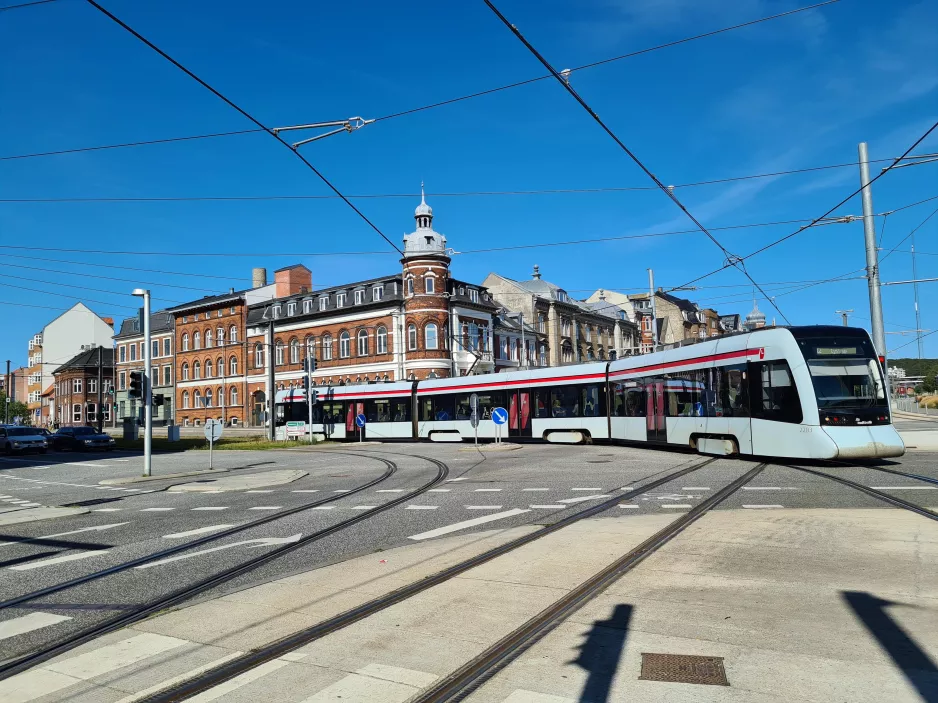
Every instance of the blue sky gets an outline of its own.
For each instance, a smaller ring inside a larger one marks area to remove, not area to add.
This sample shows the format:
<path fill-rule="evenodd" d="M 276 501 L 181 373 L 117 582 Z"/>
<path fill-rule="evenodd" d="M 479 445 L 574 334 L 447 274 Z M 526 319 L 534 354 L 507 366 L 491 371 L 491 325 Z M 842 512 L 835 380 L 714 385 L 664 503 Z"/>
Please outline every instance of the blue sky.
<path fill-rule="evenodd" d="M 675 184 L 854 161 L 859 141 L 869 141 L 872 159 L 898 156 L 938 118 L 938 11 L 934 2 L 843 0 L 820 9 L 572 74 L 576 89 L 664 183 Z M 385 115 L 540 75 L 540 65 L 481 2 L 254 3 L 169 0 L 155 4 L 108 0 L 105 6 L 270 126 Z M 301 200 L 171 202 L 0 203 L 0 244 L 26 247 L 171 252 L 171 256 L 101 255 L 0 248 L 0 302 L 65 307 L 80 299 L 104 316 L 133 315 L 133 283 L 89 275 L 147 281 L 163 306 L 250 283 L 250 267 L 306 263 L 316 285 L 331 285 L 397 271 L 399 257 L 347 207 L 328 198 Z M 346 194 L 413 194 L 424 179 L 428 193 L 642 187 L 651 183 L 554 81 L 544 81 L 459 103 L 387 120 L 304 147 L 303 153 Z M 248 128 L 249 122 L 82 1 L 61 1 L 0 14 L 0 94 L 0 156 Z M 489 271 L 524 279 L 538 263 L 545 277 L 583 298 L 597 288 L 640 288 L 651 265 L 661 286 L 677 286 L 722 264 L 722 253 L 701 233 L 486 253 L 471 250 L 691 229 L 691 225 L 660 191 L 445 197 L 428 195 L 440 230 L 455 250 L 453 275 L 480 282 Z M 0 162 L 2 199 L 329 195 L 327 188 L 296 159 L 264 133 L 205 140 Z M 530 2 L 502 0 L 499 7 L 558 69 L 575 66 L 794 8 L 796 4 L 771 0 L 601 0 Z M 675 190 L 691 211 L 708 227 L 816 218 L 859 186 L 856 167 Z M 746 263 L 754 279 L 781 294 L 794 287 L 773 284 L 833 277 L 865 266 L 862 225 L 858 222 L 815 228 Z M 869 326 L 865 280 L 850 280 L 777 296 L 776 302 L 795 324 L 835 323 L 837 309 L 855 309 L 854 323 Z M 874 208 L 879 214 L 938 194 L 938 163 L 892 172 L 874 185 Z M 0 304 L 0 358 L 25 363 L 27 339 L 57 311 Z M 723 312 L 749 312 L 753 296 L 741 273 L 730 269 L 703 281 L 687 297 Z M 415 197 L 356 199 L 356 204 L 395 242 L 412 229 Z M 714 231 L 729 251 L 744 255 L 797 227 L 782 225 Z M 892 286 L 883 292 L 888 331 L 914 327 L 911 286 Z M 919 277 L 938 276 L 938 214 L 916 233 Z M 887 217 L 883 243 L 888 250 L 938 206 L 935 200 Z M 911 279 L 908 241 L 882 264 L 883 281 Z M 938 329 L 938 286 L 922 284 L 923 328 Z M 926 355 L 938 357 L 938 333 L 926 339 Z M 328 252 L 392 252 L 352 256 L 309 256 Z M 938 151 L 938 133 L 916 151 Z M 159 274 L 106 268 L 100 265 L 154 269 Z M 837 213 L 860 214 L 858 198 Z M 890 349 L 913 338 L 888 335 Z M 58 259 L 67 263 L 12 257 L 8 254 Z M 770 320 L 776 314 L 767 301 L 759 301 Z M 914 342 L 896 354 L 915 355 Z M 184 256 L 209 251 L 226 257 Z"/>

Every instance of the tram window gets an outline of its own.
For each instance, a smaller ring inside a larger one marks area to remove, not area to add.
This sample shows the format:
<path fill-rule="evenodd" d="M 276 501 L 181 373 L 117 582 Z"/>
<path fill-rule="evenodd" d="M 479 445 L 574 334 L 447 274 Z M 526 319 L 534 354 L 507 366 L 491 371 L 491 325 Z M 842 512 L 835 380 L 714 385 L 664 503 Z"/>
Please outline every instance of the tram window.
<path fill-rule="evenodd" d="M 667 416 L 676 417 L 702 416 L 703 412 L 701 397 L 702 384 L 701 380 L 702 374 L 696 370 L 670 374 L 665 383 L 666 402 L 665 404 Z"/>
<path fill-rule="evenodd" d="M 551 416 L 556 418 L 579 417 L 581 413 L 579 404 L 580 398 L 579 388 L 575 386 L 562 386 L 551 389 Z"/>
<path fill-rule="evenodd" d="M 801 405 L 788 363 L 784 359 L 779 361 L 763 362 L 752 365 L 752 378 L 754 386 L 752 395 L 754 401 L 752 411 L 753 416 L 781 422 L 800 423 L 802 419 Z"/>
<path fill-rule="evenodd" d="M 344 409 L 342 401 L 326 401 L 319 404 L 321 406 L 322 422 L 329 424 L 344 424 Z M 317 406 L 313 406 L 315 410 Z"/>
<path fill-rule="evenodd" d="M 747 387 L 747 365 L 733 365 L 720 368 L 722 385 L 722 403 L 725 416 L 734 417 L 750 417 Z"/>
<path fill-rule="evenodd" d="M 600 392 L 601 387 L 597 384 L 580 387 L 580 407 L 584 417 L 592 417 L 605 416 L 606 412 L 605 404 L 603 396 L 606 394 Z"/>
<path fill-rule="evenodd" d="M 500 392 L 478 395 L 478 410 L 480 419 L 485 420 L 490 420 L 492 411 L 495 407 L 508 407 L 505 398 L 505 394 Z"/>
<path fill-rule="evenodd" d="M 616 384 L 613 388 L 613 416 L 626 417 L 644 417 L 646 409 L 645 390 L 635 381 L 629 381 L 624 383 Z"/>
<path fill-rule="evenodd" d="M 391 421 L 396 422 L 411 422 L 411 402 L 409 398 L 390 401 L 390 405 Z"/>
<path fill-rule="evenodd" d="M 550 417 L 551 398 L 549 389 L 542 388 L 534 391 L 535 397 L 534 402 L 535 408 L 534 417 L 539 418 L 545 418 Z"/>
<path fill-rule="evenodd" d="M 389 422 L 391 419 L 391 401 L 386 399 L 365 400 L 365 415 L 368 423 L 383 422 Z"/>
<path fill-rule="evenodd" d="M 447 421 L 455 419 L 455 395 L 443 395 L 433 396 L 423 399 L 420 403 L 420 417 L 421 421 Z"/>
<path fill-rule="evenodd" d="M 470 399 L 469 395 L 462 395 L 457 399 L 455 414 L 455 419 L 460 420 L 468 420 L 471 416 L 471 412 Z"/>

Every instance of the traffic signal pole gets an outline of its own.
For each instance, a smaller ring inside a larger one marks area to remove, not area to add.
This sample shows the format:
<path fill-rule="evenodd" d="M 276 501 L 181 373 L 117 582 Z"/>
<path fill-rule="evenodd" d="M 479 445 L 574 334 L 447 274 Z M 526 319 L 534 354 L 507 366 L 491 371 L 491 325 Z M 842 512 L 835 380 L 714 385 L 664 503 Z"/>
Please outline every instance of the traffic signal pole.
<path fill-rule="evenodd" d="M 143 289 L 134 289 L 133 295 L 143 297 L 143 318 L 144 340 L 145 347 L 144 352 L 144 361 L 145 367 L 142 374 L 142 397 L 144 413 L 144 476 L 150 476 L 152 465 L 152 381 L 150 377 L 152 359 L 150 317 L 150 291 Z"/>

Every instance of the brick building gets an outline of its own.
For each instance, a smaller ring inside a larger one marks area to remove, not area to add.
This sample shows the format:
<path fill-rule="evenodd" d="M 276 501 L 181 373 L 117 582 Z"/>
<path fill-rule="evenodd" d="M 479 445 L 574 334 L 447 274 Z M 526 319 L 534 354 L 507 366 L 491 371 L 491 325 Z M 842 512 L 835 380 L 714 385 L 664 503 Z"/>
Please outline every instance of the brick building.
<path fill-rule="evenodd" d="M 112 422 L 112 409 L 113 395 L 109 392 L 113 386 L 114 368 L 113 348 L 96 347 L 83 350 L 53 371 L 54 385 L 54 423 L 58 426 L 96 425 L 100 407 L 105 427 Z"/>
<path fill-rule="evenodd" d="M 167 311 L 158 311 L 150 315 L 152 394 L 164 396 L 164 404 L 153 408 L 153 425 L 159 426 L 173 423 L 175 405 L 174 390 L 175 383 L 174 364 L 175 351 L 173 314 Z M 129 396 L 130 372 L 143 370 L 145 357 L 144 336 L 139 317 L 124 319 L 118 333 L 114 338 L 116 353 L 115 373 L 117 379 L 115 400 L 117 421 L 129 418 L 138 418 L 142 402 Z"/>
<path fill-rule="evenodd" d="M 381 382 L 454 376 L 493 371 L 493 317 L 497 309 L 485 287 L 452 278 L 445 237 L 433 229 L 433 211 L 423 197 L 415 212 L 416 231 L 405 236 L 401 272 L 313 291 L 310 271 L 299 265 L 276 271 L 277 294 L 272 300 L 249 306 L 247 329 L 248 348 L 247 381 L 251 424 L 261 425 L 270 395 L 302 384 L 304 359 L 308 356 L 317 362 L 313 380 L 316 385 Z M 269 388 L 268 371 L 271 360 L 274 366 L 275 388 Z"/>

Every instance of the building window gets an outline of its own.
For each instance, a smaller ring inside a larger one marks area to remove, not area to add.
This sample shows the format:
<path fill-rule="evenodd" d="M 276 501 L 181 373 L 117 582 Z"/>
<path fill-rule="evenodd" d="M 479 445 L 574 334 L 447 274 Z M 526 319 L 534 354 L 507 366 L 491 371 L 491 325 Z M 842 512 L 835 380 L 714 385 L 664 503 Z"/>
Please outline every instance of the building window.
<path fill-rule="evenodd" d="M 475 289 L 469 289 L 469 298 L 471 302 L 475 303 L 479 303 L 479 291 Z"/>
<path fill-rule="evenodd" d="M 111 418 L 111 405 L 112 404 L 108 403 L 103 406 L 103 416 L 104 414 L 103 420 L 106 422 L 110 422 Z"/>
<path fill-rule="evenodd" d="M 171 356 L 172 352 L 171 338 L 167 337 L 163 339 L 163 356 Z"/>
<path fill-rule="evenodd" d="M 300 361 L 300 345 L 299 341 L 295 338 L 290 340 L 290 364 L 298 364 Z"/>
<path fill-rule="evenodd" d="M 585 338 L 587 342 L 591 341 L 592 339 L 592 328 L 590 325 L 586 325 L 585 328 Z"/>
<path fill-rule="evenodd" d="M 189 363 L 183 363 L 181 367 L 181 380 L 185 381 L 189 379 Z"/>
<path fill-rule="evenodd" d="M 213 393 L 211 389 L 206 389 L 204 399 L 204 403 L 205 407 L 212 407 Z"/>
<path fill-rule="evenodd" d="M 275 361 L 276 365 L 283 365 L 284 361 L 284 346 L 282 341 L 278 340 L 275 346 L 275 353 L 276 351 Z"/>
<path fill-rule="evenodd" d="M 182 337 L 182 351 L 188 351 L 189 349 L 189 337 L 188 333 L 184 333 Z"/>
<path fill-rule="evenodd" d="M 72 407 L 72 419 L 73 423 L 80 424 L 82 421 L 82 408 L 80 404 L 74 404 Z"/>
<path fill-rule="evenodd" d="M 338 293 L 336 296 L 336 308 L 340 308 L 345 306 L 346 298 L 347 297 L 345 293 Z"/>
<path fill-rule="evenodd" d="M 81 393 L 83 384 L 82 379 L 78 378 L 72 380 L 72 393 Z"/>
<path fill-rule="evenodd" d="M 219 327 L 216 331 L 216 343 L 218 347 L 224 346 L 224 342 L 225 334 L 224 328 Z"/>
<path fill-rule="evenodd" d="M 88 424 L 96 422 L 96 410 L 97 412 L 96 404 L 92 403 L 88 403 L 86 407 L 86 420 Z"/>
<path fill-rule="evenodd" d="M 160 347 L 159 340 L 151 340 L 151 356 L 156 357 L 160 356 Z"/>
<path fill-rule="evenodd" d="M 357 337 L 357 350 L 360 357 L 368 355 L 368 334 L 366 330 L 359 330 Z"/>
<path fill-rule="evenodd" d="M 414 279 L 411 277 L 406 280 L 407 294 L 412 295 L 414 294 Z"/>
<path fill-rule="evenodd" d="M 380 301 L 383 297 L 384 287 L 382 286 L 374 286 L 373 289 L 373 301 Z"/>
<path fill-rule="evenodd" d="M 354 293 L 354 300 L 356 305 L 364 304 L 364 290 L 355 290 Z"/>
<path fill-rule="evenodd" d="M 201 394 L 199 390 L 195 390 L 193 393 L 193 407 L 197 408 L 202 407 L 202 401 Z"/>
<path fill-rule="evenodd" d="M 416 325 L 410 324 L 408 327 L 408 350 L 417 350 L 417 330 Z"/>
<path fill-rule="evenodd" d="M 126 373 L 122 371 L 119 373 L 118 378 L 119 386 L 118 390 L 126 390 Z"/>
<path fill-rule="evenodd" d="M 200 316 L 199 317 L 199 313 L 195 313 L 197 314 L 194 314 L 193 319 L 194 321 L 198 321 Z"/>
<path fill-rule="evenodd" d="M 185 409 L 189 408 L 190 397 L 188 391 L 184 391 L 181 396 L 182 400 L 182 407 Z"/>
<path fill-rule="evenodd" d="M 230 406 L 238 406 L 238 393 L 237 388 L 232 388 L 230 392 Z"/>
<path fill-rule="evenodd" d="M 287 305 L 287 316 L 291 316 L 295 315 L 296 311 L 296 303 L 294 302 L 289 302 Z"/>
<path fill-rule="evenodd" d="M 126 360 L 126 346 L 122 344 L 119 348 L 119 361 L 121 362 L 125 362 Z"/>
<path fill-rule="evenodd" d="M 97 393 L 97 378 L 89 378 L 87 385 L 88 386 L 87 391 L 89 394 L 93 394 Z"/>
<path fill-rule="evenodd" d="M 213 368 L 212 361 L 208 358 L 205 362 L 205 378 L 211 378 L 213 374 Z"/>
<path fill-rule="evenodd" d="M 312 311 L 312 301 L 310 300 L 304 300 L 303 303 L 303 312 L 304 314 L 309 313 Z"/>
<path fill-rule="evenodd" d="M 205 348 L 211 348 L 213 341 L 213 335 L 211 329 L 205 331 Z"/>
<path fill-rule="evenodd" d="M 168 386 L 172 385 L 172 367 L 168 365 L 163 367 L 163 385 Z"/>
<path fill-rule="evenodd" d="M 562 330 L 562 336 L 570 336 L 571 329 L 570 320 L 566 318 L 562 318 L 561 324 Z"/>
<path fill-rule="evenodd" d="M 195 361 L 193 364 L 193 379 L 197 380 L 201 378 L 201 366 L 199 361 Z"/>
<path fill-rule="evenodd" d="M 182 323 L 186 323 L 188 320 L 187 316 L 183 316 L 182 319 Z"/>
<path fill-rule="evenodd" d="M 331 360 L 333 357 L 333 341 L 331 335 L 326 334 L 322 338 L 322 360 Z"/>
<path fill-rule="evenodd" d="M 279 303 L 273 307 L 273 318 L 277 318 L 281 317 L 282 313 L 282 307 Z"/>
<path fill-rule="evenodd" d="M 197 350 L 201 348 L 201 337 L 200 332 L 196 331 L 193 335 L 193 349 Z"/>
<path fill-rule="evenodd" d="M 229 329 L 229 343 L 233 344 L 238 341 L 238 331 L 236 326 L 232 325 Z"/>
<path fill-rule="evenodd" d="M 328 296 L 323 296 L 318 299 L 318 307 L 320 311 L 325 311 L 327 307 L 328 303 Z"/>
<path fill-rule="evenodd" d="M 129 346 L 129 357 L 130 361 L 134 361 L 136 360 L 136 356 L 137 346 L 136 344 L 133 344 Z"/>
<path fill-rule="evenodd" d="M 233 315 L 234 314 L 236 314 L 236 308 L 235 306 L 231 306 L 229 309 L 229 313 Z"/>
<path fill-rule="evenodd" d="M 434 278 L 428 275 L 425 279 L 425 292 L 428 294 L 433 294 L 435 291 L 435 282 Z"/>
<path fill-rule="evenodd" d="M 229 362 L 229 375 L 234 376 L 238 375 L 238 364 L 236 356 L 231 356 Z"/>
<path fill-rule="evenodd" d="M 343 331 L 340 335 L 339 340 L 339 354 L 340 358 L 348 358 L 350 355 L 350 336 L 347 331 Z"/>
<path fill-rule="evenodd" d="M 383 326 L 379 326 L 376 331 L 376 354 L 384 354 L 388 352 L 387 343 L 387 329 Z"/>
<path fill-rule="evenodd" d="M 438 338 L 438 326 L 434 323 L 428 323 L 425 328 L 425 349 L 437 349 L 439 341 Z"/>

